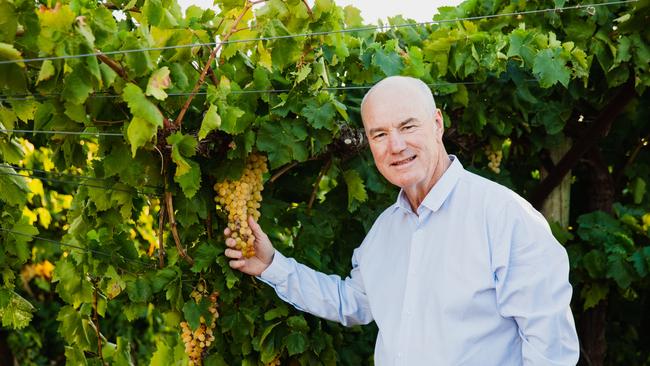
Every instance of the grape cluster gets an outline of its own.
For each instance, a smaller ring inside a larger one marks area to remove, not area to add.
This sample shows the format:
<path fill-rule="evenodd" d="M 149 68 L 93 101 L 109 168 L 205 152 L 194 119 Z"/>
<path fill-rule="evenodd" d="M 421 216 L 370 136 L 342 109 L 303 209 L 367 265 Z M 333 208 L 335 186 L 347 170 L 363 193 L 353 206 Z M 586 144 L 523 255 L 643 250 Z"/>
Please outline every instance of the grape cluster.
<path fill-rule="evenodd" d="M 244 257 L 249 258 L 255 255 L 254 244 L 255 238 L 248 223 L 248 217 L 251 216 L 256 220 L 260 217 L 259 209 L 262 198 L 261 192 L 263 189 L 263 174 L 269 171 L 266 164 L 267 158 L 263 155 L 255 154 L 251 154 L 248 159 L 242 175 L 240 179 L 235 181 L 225 180 L 214 185 L 214 189 L 217 194 L 215 200 L 221 208 L 228 212 L 228 226 L 231 232 L 231 237 L 235 239 L 237 249 L 242 251 Z"/>
<path fill-rule="evenodd" d="M 217 309 L 217 301 L 218 293 L 214 292 L 209 295 L 210 306 L 209 310 L 212 315 L 209 325 L 203 316 L 200 317 L 200 325 L 195 331 L 191 329 L 186 321 L 180 323 L 182 333 L 181 337 L 185 345 L 185 351 L 190 360 L 189 366 L 198 366 L 202 365 L 202 360 L 206 353 L 207 348 L 211 345 L 214 340 L 213 331 L 216 325 L 216 320 L 219 315 Z M 198 304 L 204 297 L 209 296 L 203 284 L 199 283 L 196 289 L 190 294 Z"/>
<path fill-rule="evenodd" d="M 500 150 L 492 150 L 488 148 L 487 150 L 486 148 L 486 154 L 487 156 L 489 161 L 488 166 L 494 173 L 499 174 L 500 172 L 500 165 L 502 158 L 502 151 Z"/>

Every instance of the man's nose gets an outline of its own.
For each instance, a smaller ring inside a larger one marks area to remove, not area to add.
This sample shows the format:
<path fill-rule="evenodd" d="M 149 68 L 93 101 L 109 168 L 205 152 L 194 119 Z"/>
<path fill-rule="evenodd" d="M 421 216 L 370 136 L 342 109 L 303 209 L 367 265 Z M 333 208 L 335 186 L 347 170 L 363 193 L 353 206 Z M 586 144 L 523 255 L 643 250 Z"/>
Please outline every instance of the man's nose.
<path fill-rule="evenodd" d="M 391 153 L 399 153 L 402 151 L 406 148 L 406 144 L 404 139 L 400 134 L 396 133 L 393 133 L 389 135 L 389 146 Z"/>

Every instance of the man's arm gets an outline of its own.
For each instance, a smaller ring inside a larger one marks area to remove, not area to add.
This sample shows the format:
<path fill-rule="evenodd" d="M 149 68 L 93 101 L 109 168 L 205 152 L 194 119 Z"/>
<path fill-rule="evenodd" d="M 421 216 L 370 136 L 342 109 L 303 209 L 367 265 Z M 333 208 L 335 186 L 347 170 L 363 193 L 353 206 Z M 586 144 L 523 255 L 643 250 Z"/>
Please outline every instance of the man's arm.
<path fill-rule="evenodd" d="M 522 356 L 525 365 L 576 365 L 579 357 L 579 344 L 570 305 L 572 293 L 572 287 L 568 280 L 569 264 L 566 251 L 553 236 L 545 219 L 529 205 L 511 205 L 506 209 L 504 215 L 498 215 L 503 224 L 498 234 L 493 256 L 496 281 L 497 300 L 500 315 L 514 319 L 518 325 L 522 344 Z"/>
<path fill-rule="evenodd" d="M 345 325 L 366 324 L 373 320 L 358 265 L 358 250 L 355 250 L 352 260 L 353 268 L 349 276 L 344 281 L 338 275 L 326 275 L 301 264 L 291 258 L 286 257 L 274 249 L 268 237 L 251 217 L 249 223 L 255 237 L 255 256 L 247 259 L 242 257 L 241 251 L 235 249 L 235 240 L 229 237 L 230 233 L 228 229 L 224 232 L 228 238 L 225 242 L 229 248 L 224 253 L 231 259 L 230 266 L 245 273 L 257 276 L 263 281 L 273 287 L 280 298 L 291 304 L 298 309 L 329 320 L 337 321 Z"/>

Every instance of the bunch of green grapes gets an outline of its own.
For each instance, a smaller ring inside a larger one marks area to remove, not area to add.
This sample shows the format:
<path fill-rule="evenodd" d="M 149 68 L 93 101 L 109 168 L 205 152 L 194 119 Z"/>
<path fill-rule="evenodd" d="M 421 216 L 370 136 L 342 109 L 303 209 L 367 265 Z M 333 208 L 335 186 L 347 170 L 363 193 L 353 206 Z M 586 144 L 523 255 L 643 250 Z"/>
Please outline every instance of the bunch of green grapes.
<path fill-rule="evenodd" d="M 240 179 L 235 181 L 225 180 L 214 185 L 214 189 L 217 194 L 215 200 L 221 209 L 225 209 L 228 214 L 228 226 L 231 232 L 231 237 L 235 239 L 237 249 L 242 251 L 244 257 L 249 258 L 255 255 L 254 244 L 255 238 L 248 223 L 248 217 L 251 216 L 256 220 L 260 217 L 259 209 L 262 198 L 261 192 L 263 189 L 263 175 L 268 171 L 267 164 L 267 159 L 264 155 L 256 154 L 251 154 L 248 159 L 242 175 Z"/>
<path fill-rule="evenodd" d="M 217 309 L 217 302 L 218 292 L 213 292 L 209 297 L 210 305 L 209 310 L 212 315 L 211 320 L 208 324 L 203 316 L 200 317 L 200 326 L 193 332 L 186 321 L 180 323 L 182 333 L 181 337 L 185 345 L 185 351 L 190 360 L 189 366 L 200 366 L 208 348 L 214 340 L 213 331 L 216 325 L 216 320 L 219 315 Z M 196 289 L 190 294 L 198 304 L 204 297 L 209 296 L 203 284 L 199 283 Z"/>
<path fill-rule="evenodd" d="M 500 172 L 500 165 L 502 158 L 502 152 L 500 149 L 496 150 L 492 150 L 489 147 L 485 149 L 485 152 L 487 156 L 489 161 L 488 166 L 494 173 L 499 174 Z"/>

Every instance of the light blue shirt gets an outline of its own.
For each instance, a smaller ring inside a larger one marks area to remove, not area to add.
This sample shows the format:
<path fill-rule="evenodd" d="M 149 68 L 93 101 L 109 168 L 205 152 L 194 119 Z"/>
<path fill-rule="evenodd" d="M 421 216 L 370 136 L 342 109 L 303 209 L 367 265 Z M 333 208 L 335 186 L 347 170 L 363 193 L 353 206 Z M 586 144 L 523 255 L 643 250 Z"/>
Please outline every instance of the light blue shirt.
<path fill-rule="evenodd" d="M 554 238 L 544 217 L 522 198 L 507 188 L 465 170 L 456 157 L 450 156 L 452 164 L 427 195 L 415 214 L 412 210 L 404 193 L 400 192 L 397 201 L 380 215 L 362 243 L 353 253 L 351 274 L 346 279 L 317 272 L 276 251 L 272 263 L 259 278 L 273 286 L 280 297 L 299 309 L 345 325 L 366 324 L 374 320 L 379 328 L 375 349 L 375 365 L 484 365 L 488 366 L 527 365 L 575 365 L 579 357 L 579 345 L 570 306 L 572 287 L 568 281 L 569 267 L 566 251 Z"/>

